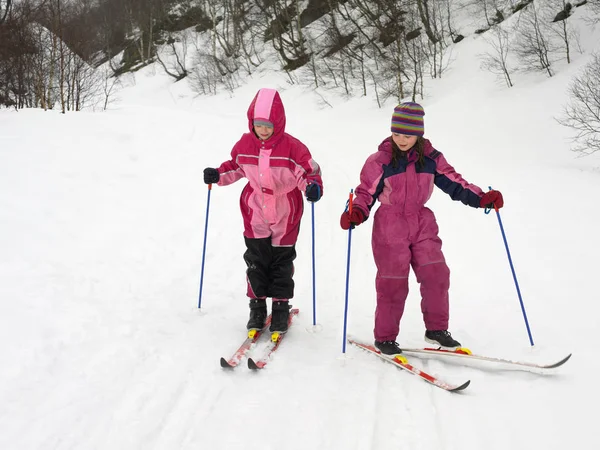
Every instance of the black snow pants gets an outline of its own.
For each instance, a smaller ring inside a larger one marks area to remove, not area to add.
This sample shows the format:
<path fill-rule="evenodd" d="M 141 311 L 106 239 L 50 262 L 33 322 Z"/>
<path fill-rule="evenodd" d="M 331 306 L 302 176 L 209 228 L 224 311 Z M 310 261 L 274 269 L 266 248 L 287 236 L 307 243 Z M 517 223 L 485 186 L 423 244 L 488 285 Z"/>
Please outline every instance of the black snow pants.
<path fill-rule="evenodd" d="M 271 238 L 264 238 L 256 239 L 244 237 L 247 249 L 243 256 L 247 266 L 247 295 L 251 298 L 272 298 L 276 300 L 283 300 L 292 299 L 294 292 L 294 282 L 292 278 L 294 271 L 293 262 L 296 256 L 295 246 L 275 247 L 271 245 Z"/>

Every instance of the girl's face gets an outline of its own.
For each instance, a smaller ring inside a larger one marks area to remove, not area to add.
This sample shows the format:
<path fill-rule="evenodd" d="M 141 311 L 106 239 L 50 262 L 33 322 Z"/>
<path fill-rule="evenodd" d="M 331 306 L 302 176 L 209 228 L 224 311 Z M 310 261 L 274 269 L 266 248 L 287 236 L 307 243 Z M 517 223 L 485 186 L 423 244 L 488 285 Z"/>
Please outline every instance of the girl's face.
<path fill-rule="evenodd" d="M 398 147 L 403 151 L 407 151 L 411 149 L 415 145 L 417 141 L 417 136 L 400 134 L 396 133 L 392 133 L 392 138 Z"/>
<path fill-rule="evenodd" d="M 254 130 L 257 135 L 261 140 L 265 141 L 269 139 L 273 134 L 275 128 L 262 125 L 254 125 Z"/>

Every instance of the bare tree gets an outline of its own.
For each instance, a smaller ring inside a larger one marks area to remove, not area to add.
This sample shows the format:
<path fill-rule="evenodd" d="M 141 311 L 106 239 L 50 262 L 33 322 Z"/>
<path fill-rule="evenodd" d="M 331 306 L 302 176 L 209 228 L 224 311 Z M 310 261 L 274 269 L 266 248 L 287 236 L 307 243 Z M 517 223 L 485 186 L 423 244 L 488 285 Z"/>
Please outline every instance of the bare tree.
<path fill-rule="evenodd" d="M 418 13 L 425 31 L 428 41 L 426 44 L 429 50 L 427 54 L 430 58 L 430 71 L 432 78 L 441 77 L 444 45 L 443 35 L 440 28 L 444 26 L 444 21 L 441 15 L 443 9 L 441 0 L 438 0 L 430 4 L 430 0 L 417 0 Z"/>
<path fill-rule="evenodd" d="M 50 73 L 48 79 L 50 83 L 49 90 L 54 89 L 54 84 L 56 84 L 57 97 L 60 102 L 61 111 L 64 115 L 66 111 L 65 88 L 65 82 L 67 50 L 64 41 L 63 1 L 63 0 L 51 0 L 46 4 L 45 11 L 45 20 L 41 22 L 46 22 L 49 26 L 50 34 L 42 33 L 43 36 L 49 37 L 50 47 Z"/>
<path fill-rule="evenodd" d="M 309 62 L 303 68 L 307 74 L 306 79 L 311 81 L 314 86 L 333 84 L 337 88 L 341 88 L 343 95 L 351 95 L 354 91 L 356 82 L 361 82 L 363 94 L 366 95 L 366 89 L 364 72 L 365 68 L 365 61 L 363 48 L 358 40 L 352 24 L 345 21 L 335 1 L 328 0 L 329 12 L 317 23 L 304 33 L 306 40 L 306 49 L 310 56 Z"/>
<path fill-rule="evenodd" d="M 33 28 L 29 26 L 31 7 L 30 2 L 25 1 L 14 7 L 12 13 L 0 27 L 0 105 L 11 106 L 17 108 L 30 107 L 34 106 L 35 93 L 33 87 L 34 72 L 33 67 L 34 58 L 40 52 Z"/>
<path fill-rule="evenodd" d="M 244 0 L 236 0 L 234 20 L 240 48 L 244 57 L 246 70 L 250 74 L 253 68 L 257 67 L 263 62 L 261 54 L 264 47 L 264 34 L 255 32 L 260 26 L 262 15 L 261 11 L 253 1 L 249 3 Z"/>
<path fill-rule="evenodd" d="M 310 56 L 307 51 L 300 18 L 301 9 L 300 6 L 300 0 L 257 0 L 256 3 L 268 24 L 264 32 L 264 39 L 272 42 L 273 47 L 282 61 L 283 67 L 290 77 L 290 82 L 293 82 L 293 78 L 289 73 L 309 62 Z"/>
<path fill-rule="evenodd" d="M 585 20 L 590 23 L 592 24 L 596 24 L 600 22 L 600 1 L 596 0 L 590 0 L 592 1 L 587 1 L 586 6 L 591 13 L 591 15 L 586 17 Z"/>
<path fill-rule="evenodd" d="M 403 36 L 404 55 L 405 63 L 403 74 L 405 78 L 407 88 L 397 100 L 400 101 L 410 93 L 410 98 L 415 101 L 424 94 L 424 77 L 427 69 L 433 77 L 438 71 L 437 66 L 437 61 L 434 48 L 439 48 L 438 43 L 432 44 L 427 34 L 422 32 L 420 15 L 417 10 L 413 7 L 405 19 L 406 23 L 406 28 L 410 31 Z"/>
<path fill-rule="evenodd" d="M 429 0 L 417 0 L 418 11 L 426 33 L 429 39 L 433 43 L 440 41 L 440 37 L 437 32 L 434 18 L 432 17 L 433 11 L 429 4 Z"/>
<path fill-rule="evenodd" d="M 472 0 L 467 2 L 463 5 L 469 8 L 473 13 L 475 17 L 480 17 L 482 14 L 486 21 L 487 27 L 491 27 L 496 24 L 501 23 L 505 18 L 505 9 L 510 9 L 513 2 L 505 0 Z"/>
<path fill-rule="evenodd" d="M 403 26 L 400 22 L 394 23 L 394 9 L 387 8 L 385 1 L 378 1 L 371 5 L 363 0 L 350 0 L 346 2 L 335 2 L 337 5 L 331 16 L 340 18 L 335 23 L 335 30 L 329 34 L 334 38 L 331 43 L 330 51 L 339 51 L 340 58 L 350 58 L 355 62 L 360 79 L 360 83 L 363 97 L 367 95 L 369 86 L 372 86 L 377 99 L 379 95 L 379 85 L 383 77 L 380 72 L 381 66 L 389 58 L 384 46 L 390 45 L 397 35 L 388 32 L 389 29 L 399 28 L 400 35 Z M 330 0 L 330 6 L 335 3 Z"/>
<path fill-rule="evenodd" d="M 346 2 L 339 2 L 338 9 L 341 19 L 347 23 L 350 27 L 349 32 L 355 33 L 360 39 L 360 41 L 372 56 L 373 59 L 381 58 L 385 57 L 383 46 L 388 42 L 381 38 L 386 35 L 386 28 L 385 23 L 380 20 L 384 13 L 386 8 L 380 2 L 376 2 L 375 6 L 364 0 L 349 0 Z"/>
<path fill-rule="evenodd" d="M 549 38 L 541 15 L 540 7 L 534 2 L 527 6 L 521 13 L 516 32 L 517 37 L 516 39 L 515 52 L 524 66 L 524 70 L 539 70 L 546 71 L 549 77 L 553 76 L 551 54 L 555 51 L 555 47 Z"/>
<path fill-rule="evenodd" d="M 12 0 L 0 0 L 0 24 L 2 24 L 6 19 L 10 10 L 11 6 Z"/>
<path fill-rule="evenodd" d="M 228 58 L 220 53 L 215 54 L 211 44 L 212 37 L 202 36 L 198 36 L 194 44 L 195 48 L 192 68 L 189 75 L 191 88 L 199 94 L 206 95 L 215 95 L 220 86 L 231 92 L 240 85 L 240 81 L 238 72 L 239 64 L 234 58 Z"/>
<path fill-rule="evenodd" d="M 216 56 L 217 53 L 216 48 L 217 44 L 227 57 L 235 58 L 240 56 L 243 38 L 243 32 L 240 26 L 241 18 L 245 12 L 244 8 L 239 0 L 204 0 L 204 4 L 213 25 L 211 30 L 213 41 L 213 49 Z"/>
<path fill-rule="evenodd" d="M 165 56 L 169 59 L 165 62 L 163 57 L 161 57 L 161 48 L 156 51 L 157 59 L 167 74 L 175 79 L 175 81 L 179 81 L 184 78 L 189 74 L 189 70 L 187 69 L 188 47 L 189 42 L 192 38 L 189 31 L 186 30 L 177 36 L 173 33 L 166 33 L 166 42 L 162 48 L 165 52 Z"/>
<path fill-rule="evenodd" d="M 511 50 L 511 44 L 508 30 L 500 24 L 495 26 L 491 30 L 491 35 L 484 38 L 492 49 L 481 56 L 482 61 L 481 64 L 482 69 L 486 70 L 496 75 L 502 76 L 508 87 L 514 86 L 510 74 L 511 70 L 508 61 L 508 56 Z"/>
<path fill-rule="evenodd" d="M 56 36 L 43 26 L 38 23 L 29 25 L 33 31 L 36 46 L 38 51 L 33 55 L 32 64 L 33 72 L 32 85 L 35 89 L 35 106 L 43 108 L 45 110 L 54 108 L 57 96 L 56 88 L 57 42 Z"/>
<path fill-rule="evenodd" d="M 360 50 L 354 58 L 359 64 L 363 86 L 367 86 L 367 81 L 372 85 L 379 103 L 389 98 L 401 99 L 405 94 L 409 73 L 407 67 L 410 62 L 406 56 L 406 47 L 405 42 L 407 30 L 407 16 L 416 14 L 416 7 L 413 1 L 375 0 L 376 1 L 352 0 L 344 8 L 343 17 L 350 18 L 354 28 L 353 33 L 360 44 Z"/>
<path fill-rule="evenodd" d="M 571 26 L 568 20 L 573 10 L 571 3 L 564 0 L 551 0 L 545 5 L 549 12 L 549 17 L 558 10 L 558 12 L 548 27 L 551 33 L 553 33 L 559 40 L 564 50 L 567 63 L 571 63 L 571 51 L 572 41 L 578 41 L 578 36 L 577 31 Z"/>
<path fill-rule="evenodd" d="M 430 25 L 433 29 L 437 38 L 436 42 L 429 40 L 428 45 L 430 49 L 432 63 L 430 64 L 432 68 L 432 78 L 441 78 L 444 71 L 447 67 L 448 63 L 447 58 L 447 51 L 448 45 L 447 40 L 453 35 L 451 23 L 452 21 L 451 15 L 450 0 L 436 0 L 431 6 L 431 12 L 430 17 L 431 23 Z"/>
<path fill-rule="evenodd" d="M 138 54 L 138 58 L 141 63 L 146 63 L 151 61 L 155 54 L 156 25 L 163 20 L 169 11 L 170 7 L 174 0 L 123 0 L 119 3 L 123 15 L 125 16 L 129 24 L 129 36 L 134 43 Z"/>
<path fill-rule="evenodd" d="M 411 97 L 412 101 L 416 101 L 417 96 L 423 96 L 424 92 L 424 66 L 426 62 L 426 52 L 425 50 L 427 47 L 424 42 L 424 37 L 420 35 L 413 39 L 407 39 L 405 43 L 407 60 L 411 62 L 408 70 L 406 71 L 410 73 L 407 77 L 410 82 L 412 77 L 412 83 Z M 399 100 L 403 99 L 399 96 Z"/>
<path fill-rule="evenodd" d="M 577 152 L 583 155 L 588 155 L 600 150 L 600 54 L 596 53 L 592 58 L 591 62 L 587 64 L 582 73 L 574 78 L 569 89 L 570 98 L 569 103 L 564 109 L 564 117 L 557 119 L 559 123 L 570 128 L 575 131 L 573 151 Z"/>
<path fill-rule="evenodd" d="M 52 109 L 59 106 L 61 111 L 78 111 L 90 104 L 99 93 L 100 79 L 91 64 L 86 61 L 92 59 L 93 51 L 89 44 L 91 40 L 86 20 L 87 14 L 95 3 L 91 0 L 23 0 L 13 5 L 13 11 L 10 17 L 0 28 L 0 91 L 2 95 L 2 103 L 9 103 L 17 108 L 30 107 L 40 107 L 44 109 Z M 67 38 L 71 44 L 67 45 Z"/>
<path fill-rule="evenodd" d="M 216 71 L 225 77 L 233 71 L 244 69 L 249 75 L 254 68 L 260 64 L 261 60 L 260 52 L 261 48 L 257 42 L 263 36 L 264 24 L 259 8 L 255 4 L 240 0 L 202 0 L 203 10 L 211 25 L 208 31 L 210 38 L 210 44 L 201 48 L 198 57 L 215 66 L 210 72 Z M 207 49 L 210 49 L 211 57 L 206 57 Z"/>

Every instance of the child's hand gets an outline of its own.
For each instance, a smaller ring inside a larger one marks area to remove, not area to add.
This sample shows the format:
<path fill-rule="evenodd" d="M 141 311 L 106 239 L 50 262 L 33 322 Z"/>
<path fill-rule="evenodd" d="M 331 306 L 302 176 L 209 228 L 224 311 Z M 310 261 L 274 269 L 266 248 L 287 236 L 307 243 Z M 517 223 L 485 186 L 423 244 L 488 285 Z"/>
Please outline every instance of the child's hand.
<path fill-rule="evenodd" d="M 321 189 L 319 185 L 315 183 L 311 183 L 313 184 L 309 184 L 306 188 L 305 194 L 308 201 L 312 202 L 316 202 L 320 199 L 322 195 L 321 193 Z"/>
<path fill-rule="evenodd" d="M 220 180 L 220 175 L 217 169 L 211 168 L 208 168 L 204 169 L 204 180 L 205 184 L 211 184 L 216 183 Z"/>
<path fill-rule="evenodd" d="M 350 214 L 349 211 L 344 211 L 341 216 L 340 223 L 342 229 L 347 230 L 350 228 L 360 224 L 365 221 L 365 217 L 361 210 L 356 207 Z"/>
<path fill-rule="evenodd" d="M 484 193 L 480 200 L 480 207 L 487 208 L 491 209 L 492 208 L 498 209 L 503 207 L 503 203 L 504 204 L 502 195 L 500 191 L 492 190 Z"/>

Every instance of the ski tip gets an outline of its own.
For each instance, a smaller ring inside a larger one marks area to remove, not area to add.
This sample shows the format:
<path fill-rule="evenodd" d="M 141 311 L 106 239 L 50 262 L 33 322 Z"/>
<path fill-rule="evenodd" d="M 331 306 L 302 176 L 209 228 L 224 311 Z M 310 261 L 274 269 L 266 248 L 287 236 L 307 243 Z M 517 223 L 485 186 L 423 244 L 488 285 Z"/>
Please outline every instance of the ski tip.
<path fill-rule="evenodd" d="M 454 392 L 462 391 L 463 390 L 467 388 L 470 384 L 470 380 L 468 380 L 464 383 L 456 387 L 449 389 L 449 391 Z"/>
<path fill-rule="evenodd" d="M 572 352 L 565 357 L 556 363 L 545 366 L 545 368 L 555 368 L 563 365 L 564 364 L 571 358 L 572 354 Z"/>
<path fill-rule="evenodd" d="M 236 366 L 230 364 L 225 358 L 221 357 L 220 362 L 221 367 L 227 369 L 232 369 Z"/>
<path fill-rule="evenodd" d="M 248 366 L 248 368 L 252 370 L 257 370 L 261 368 L 255 363 L 255 362 L 252 358 L 248 358 L 247 362 Z"/>

